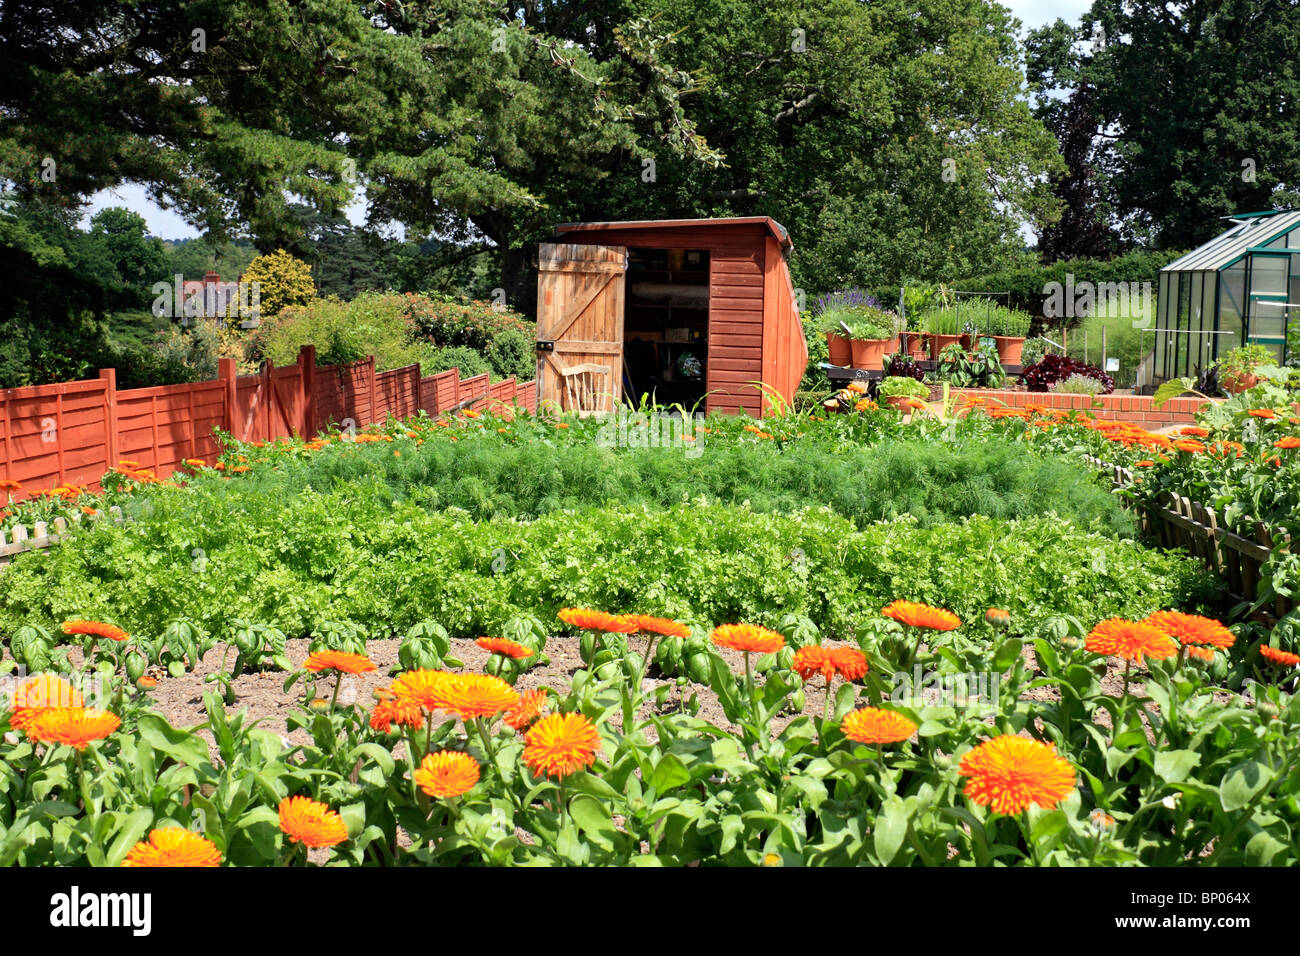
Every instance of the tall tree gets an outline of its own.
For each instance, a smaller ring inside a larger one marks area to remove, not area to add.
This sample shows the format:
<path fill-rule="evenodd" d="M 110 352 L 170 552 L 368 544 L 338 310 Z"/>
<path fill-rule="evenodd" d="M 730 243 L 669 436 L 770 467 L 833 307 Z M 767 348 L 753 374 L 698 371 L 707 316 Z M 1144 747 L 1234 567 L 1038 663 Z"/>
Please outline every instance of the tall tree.
<path fill-rule="evenodd" d="M 1300 199 L 1300 77 L 1294 65 L 1300 57 L 1300 6 L 1286 0 L 1096 0 L 1074 33 L 1076 62 L 1066 89 L 1089 88 L 1097 140 L 1092 165 L 1099 171 L 1104 198 L 1113 209 L 1125 239 L 1155 244 L 1162 248 L 1185 248 L 1199 244 L 1222 230 L 1221 218 L 1236 212 L 1292 205 Z"/>

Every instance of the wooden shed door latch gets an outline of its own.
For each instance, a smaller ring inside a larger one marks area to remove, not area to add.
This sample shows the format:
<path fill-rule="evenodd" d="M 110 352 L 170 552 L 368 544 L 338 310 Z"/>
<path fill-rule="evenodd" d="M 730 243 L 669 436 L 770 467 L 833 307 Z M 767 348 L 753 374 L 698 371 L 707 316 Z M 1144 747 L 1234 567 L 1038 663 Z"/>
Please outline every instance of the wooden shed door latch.
<path fill-rule="evenodd" d="M 554 341 L 544 340 L 538 340 L 536 344 L 536 350 L 539 352 L 554 352 Z"/>

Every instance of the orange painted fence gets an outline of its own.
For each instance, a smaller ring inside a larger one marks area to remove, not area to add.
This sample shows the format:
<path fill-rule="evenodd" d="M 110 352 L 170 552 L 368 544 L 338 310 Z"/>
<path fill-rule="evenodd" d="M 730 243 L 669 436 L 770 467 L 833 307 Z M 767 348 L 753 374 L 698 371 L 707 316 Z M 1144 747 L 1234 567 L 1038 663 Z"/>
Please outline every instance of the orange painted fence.
<path fill-rule="evenodd" d="M 491 383 L 487 374 L 461 380 L 457 369 L 422 377 L 419 364 L 377 373 L 373 356 L 352 365 L 316 367 L 314 347 L 304 346 L 295 365 L 276 368 L 268 362 L 258 374 L 237 376 L 233 359 L 221 359 L 218 379 L 205 382 L 117 391 L 115 369 L 101 370 L 99 379 L 0 390 L 0 478 L 20 482 L 26 492 L 67 484 L 93 485 L 120 460 L 135 461 L 164 478 L 186 458 L 212 459 L 221 451 L 213 430 L 219 428 L 246 442 L 316 434 L 332 423 L 359 428 L 392 418 L 407 418 L 422 409 L 431 415 L 462 409 L 514 404 L 536 412 L 536 382 L 517 383 L 513 378 Z"/>

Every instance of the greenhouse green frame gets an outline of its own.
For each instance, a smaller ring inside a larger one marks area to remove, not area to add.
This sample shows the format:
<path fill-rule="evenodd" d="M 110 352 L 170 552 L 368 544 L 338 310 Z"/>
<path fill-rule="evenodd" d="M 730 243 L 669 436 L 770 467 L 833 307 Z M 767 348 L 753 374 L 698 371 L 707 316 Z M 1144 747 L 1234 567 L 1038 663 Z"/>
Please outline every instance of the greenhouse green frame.
<path fill-rule="evenodd" d="M 1286 335 L 1293 317 L 1300 318 L 1300 210 L 1278 210 L 1233 215 L 1231 229 L 1164 267 L 1160 272 L 1154 348 L 1150 361 L 1154 382 L 1195 375 L 1244 342 L 1263 344 L 1273 350 L 1280 364 L 1290 359 Z"/>

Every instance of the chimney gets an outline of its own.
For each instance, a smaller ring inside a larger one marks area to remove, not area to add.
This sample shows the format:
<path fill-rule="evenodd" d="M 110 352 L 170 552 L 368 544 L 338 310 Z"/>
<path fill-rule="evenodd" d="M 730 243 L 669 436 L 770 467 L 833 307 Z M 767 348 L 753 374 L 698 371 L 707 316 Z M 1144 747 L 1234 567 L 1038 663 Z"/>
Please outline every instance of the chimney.
<path fill-rule="evenodd" d="M 206 272 L 203 281 L 203 285 L 210 285 L 220 283 L 221 280 L 219 272 L 210 270 Z"/>

